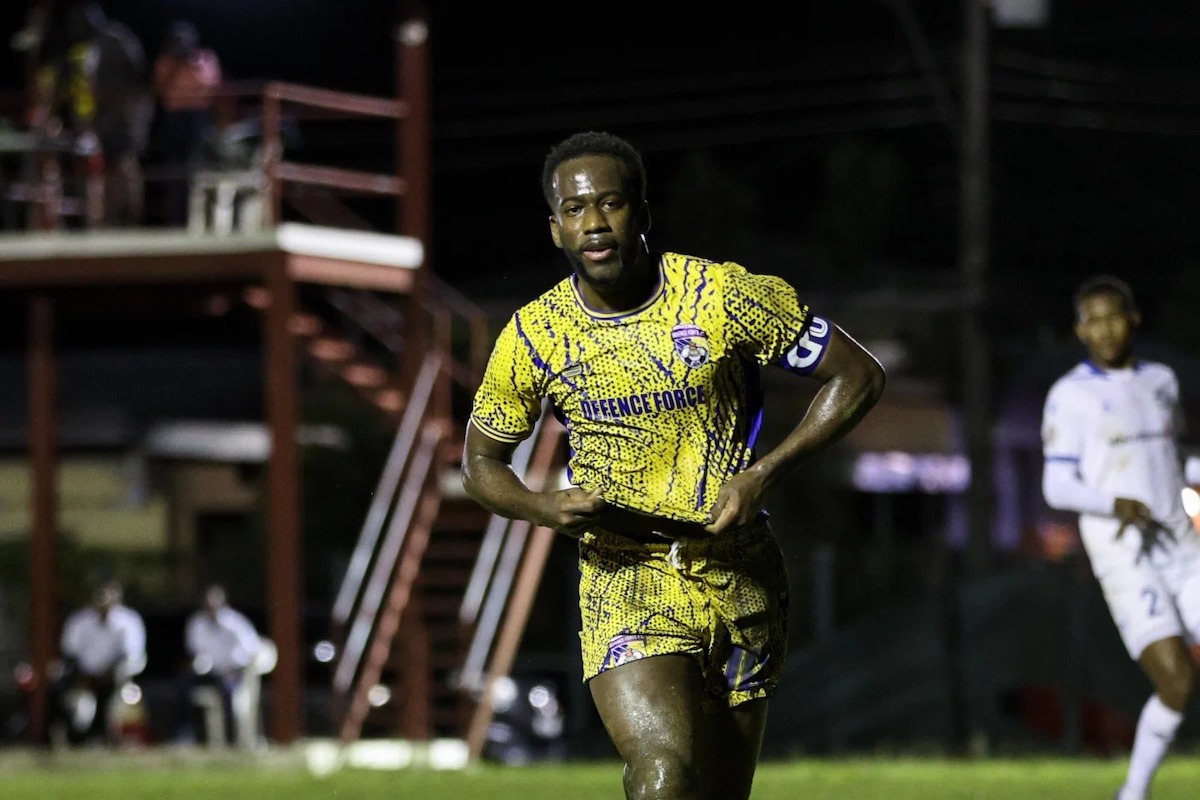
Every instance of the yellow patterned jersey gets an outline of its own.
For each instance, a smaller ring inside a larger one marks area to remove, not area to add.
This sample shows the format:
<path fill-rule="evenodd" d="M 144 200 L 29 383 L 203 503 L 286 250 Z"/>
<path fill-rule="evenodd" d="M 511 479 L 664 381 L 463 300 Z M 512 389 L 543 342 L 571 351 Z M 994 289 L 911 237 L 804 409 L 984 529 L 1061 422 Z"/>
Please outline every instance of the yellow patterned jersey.
<path fill-rule="evenodd" d="M 793 287 L 781 278 L 752 273 L 736 263 L 711 261 L 674 253 L 658 255 L 659 285 L 652 297 L 640 307 L 617 314 L 601 314 L 586 307 L 572 275 L 515 312 L 500 333 L 474 401 L 471 421 L 482 432 L 501 441 L 517 442 L 531 435 L 546 397 L 567 429 L 569 449 L 568 475 L 571 484 L 600 494 L 608 502 L 658 516 L 703 524 L 724 481 L 753 463 L 762 410 L 759 369 L 773 364 L 806 375 L 819 363 L 832 326 L 800 302 Z"/>

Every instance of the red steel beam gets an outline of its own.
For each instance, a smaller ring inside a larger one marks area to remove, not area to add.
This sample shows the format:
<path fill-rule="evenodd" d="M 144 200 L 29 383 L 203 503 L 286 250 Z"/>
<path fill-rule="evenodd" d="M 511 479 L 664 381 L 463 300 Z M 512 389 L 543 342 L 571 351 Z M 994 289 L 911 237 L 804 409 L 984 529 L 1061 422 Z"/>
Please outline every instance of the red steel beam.
<path fill-rule="evenodd" d="M 297 346 L 289 327 L 296 310 L 296 287 L 288 275 L 285 255 L 278 254 L 266 271 L 266 286 L 270 298 L 265 313 L 265 382 L 266 416 L 271 442 L 267 473 L 266 560 L 268 628 L 278 650 L 278 663 L 272 677 L 271 732 L 274 740 L 285 744 L 293 742 L 302 735 L 302 545 L 299 456 L 296 435 L 299 413 L 298 361 Z"/>

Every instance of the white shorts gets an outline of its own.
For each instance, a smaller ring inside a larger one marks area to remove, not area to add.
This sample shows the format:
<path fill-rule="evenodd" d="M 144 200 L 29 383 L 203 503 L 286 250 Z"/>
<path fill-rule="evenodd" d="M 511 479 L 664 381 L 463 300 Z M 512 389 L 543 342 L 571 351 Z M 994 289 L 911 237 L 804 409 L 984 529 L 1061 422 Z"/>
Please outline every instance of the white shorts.
<path fill-rule="evenodd" d="M 1157 570 L 1148 564 L 1142 564 L 1111 572 L 1098 578 L 1113 619 L 1131 658 L 1137 660 L 1148 645 L 1163 639 L 1179 636 L 1189 645 L 1200 642 L 1200 568 Z"/>

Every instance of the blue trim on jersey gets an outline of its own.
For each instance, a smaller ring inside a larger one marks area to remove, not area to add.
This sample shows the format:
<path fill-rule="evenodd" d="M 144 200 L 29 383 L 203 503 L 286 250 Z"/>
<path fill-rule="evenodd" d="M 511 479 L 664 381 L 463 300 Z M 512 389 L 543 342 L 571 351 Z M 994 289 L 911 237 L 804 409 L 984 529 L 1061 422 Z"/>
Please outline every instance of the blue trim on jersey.
<path fill-rule="evenodd" d="M 1044 458 L 1046 462 L 1063 462 L 1077 464 L 1081 461 L 1079 456 L 1058 455 L 1048 455 Z"/>
<path fill-rule="evenodd" d="M 518 312 L 513 318 L 515 330 L 521 341 L 524 343 L 529 355 L 535 366 L 543 372 L 549 372 L 550 367 L 541 357 L 537 351 L 532 341 L 524 331 L 521 318 Z"/>
<path fill-rule="evenodd" d="M 753 453 L 759 435 L 763 418 L 764 400 L 759 369 L 757 362 L 749 361 L 746 365 L 746 411 L 752 422 L 748 433 L 747 446 Z"/>
<path fill-rule="evenodd" d="M 1115 370 L 1108 369 L 1095 364 L 1090 358 L 1086 358 L 1081 361 L 1082 365 L 1089 370 L 1092 374 L 1100 376 L 1106 376 Z M 1146 361 L 1138 359 L 1133 359 L 1129 368 L 1136 372 L 1143 370 L 1148 365 Z"/>

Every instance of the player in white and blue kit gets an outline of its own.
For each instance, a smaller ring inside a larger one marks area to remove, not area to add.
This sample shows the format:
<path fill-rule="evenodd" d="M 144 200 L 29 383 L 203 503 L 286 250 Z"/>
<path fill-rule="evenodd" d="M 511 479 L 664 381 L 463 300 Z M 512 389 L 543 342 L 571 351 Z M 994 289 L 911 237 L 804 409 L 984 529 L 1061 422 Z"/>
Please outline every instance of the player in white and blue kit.
<path fill-rule="evenodd" d="M 1044 457 L 1043 493 L 1050 507 L 1079 513 L 1079 527 L 1084 547 L 1125 646 L 1152 683 L 1154 692 L 1140 714 L 1126 780 L 1115 800 L 1143 800 L 1181 722 L 1195 685 L 1195 669 L 1188 646 L 1200 639 L 1200 537 L 1183 507 L 1184 474 L 1177 439 L 1182 429 L 1177 374 L 1165 364 L 1134 359 L 1131 340 L 1141 318 L 1127 283 L 1111 276 L 1096 276 L 1083 283 L 1075 294 L 1075 331 L 1089 356 L 1055 382 L 1046 398 L 1042 429 Z"/>

